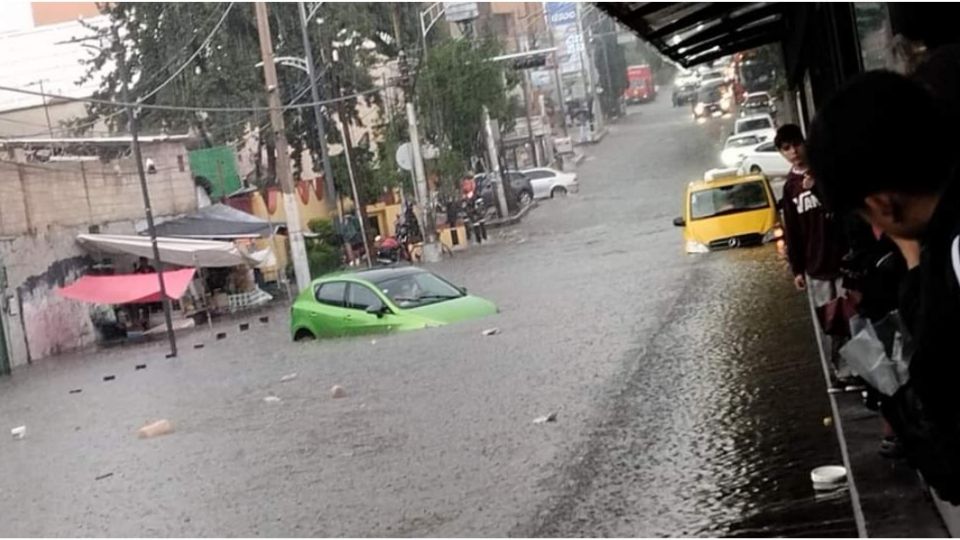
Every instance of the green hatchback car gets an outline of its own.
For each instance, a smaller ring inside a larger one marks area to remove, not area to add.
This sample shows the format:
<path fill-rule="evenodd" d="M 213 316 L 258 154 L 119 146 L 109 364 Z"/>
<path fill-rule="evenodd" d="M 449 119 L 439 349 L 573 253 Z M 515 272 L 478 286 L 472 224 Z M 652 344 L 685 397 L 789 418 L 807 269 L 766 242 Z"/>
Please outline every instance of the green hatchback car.
<path fill-rule="evenodd" d="M 492 302 L 466 293 L 465 289 L 457 287 L 429 271 L 410 266 L 373 269 L 328 275 L 314 280 L 309 288 L 300 293 L 291 309 L 291 332 L 295 341 L 329 337 L 419 329 L 484 317 L 497 313 L 498 309 Z"/>

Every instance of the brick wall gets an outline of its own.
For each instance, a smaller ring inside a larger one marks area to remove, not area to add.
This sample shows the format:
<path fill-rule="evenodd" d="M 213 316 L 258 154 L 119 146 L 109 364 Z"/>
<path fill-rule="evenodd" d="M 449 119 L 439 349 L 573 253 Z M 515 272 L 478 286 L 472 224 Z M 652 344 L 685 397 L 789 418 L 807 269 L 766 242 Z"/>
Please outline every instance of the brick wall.
<path fill-rule="evenodd" d="M 0 320 L 6 335 L 13 366 L 94 343 L 95 336 L 90 317 L 90 305 L 60 298 L 53 291 L 85 274 L 93 259 L 76 244 L 75 238 L 95 225 L 103 233 L 135 235 L 145 218 L 142 196 L 134 162 L 127 159 L 104 163 L 100 162 L 37 164 L 0 162 L 0 264 L 7 272 L 7 287 L 0 292 Z M 185 148 L 179 142 L 144 145 L 144 158 L 152 158 L 158 172 L 147 175 L 154 215 L 158 218 L 186 214 L 197 210 L 196 192 L 187 162 Z"/>

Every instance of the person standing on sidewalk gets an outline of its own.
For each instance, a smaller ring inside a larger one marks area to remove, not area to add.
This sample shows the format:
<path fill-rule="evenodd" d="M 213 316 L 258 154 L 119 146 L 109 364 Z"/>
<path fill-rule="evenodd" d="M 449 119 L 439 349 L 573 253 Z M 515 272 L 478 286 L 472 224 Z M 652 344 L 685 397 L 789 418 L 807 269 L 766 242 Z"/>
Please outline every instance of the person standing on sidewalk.
<path fill-rule="evenodd" d="M 896 73 L 879 71 L 861 74 L 844 87 L 819 110 L 811 131 L 811 160 L 831 209 L 853 212 L 885 232 L 900 250 L 909 269 L 901 285 L 899 310 L 913 343 L 908 380 L 891 396 L 885 412 L 903 443 L 908 458 L 942 499 L 960 505 L 960 393 L 956 392 L 960 374 L 956 338 L 960 322 L 960 162 L 956 150 L 960 142 L 957 97 L 928 80 L 928 89 Z"/>
<path fill-rule="evenodd" d="M 773 143 L 791 166 L 783 188 L 782 206 L 783 212 L 783 226 L 789 264 L 797 290 L 808 290 L 817 311 L 845 293 L 841 272 L 841 261 L 847 250 L 842 227 L 831 212 L 821 203 L 815 181 L 809 170 L 805 142 L 800 126 L 788 123 L 778 129 Z M 831 359 L 835 369 L 835 385 L 843 386 L 850 374 L 840 369 L 839 349 L 842 344 L 840 336 L 829 336 Z M 822 329 L 825 321 L 820 321 Z"/>

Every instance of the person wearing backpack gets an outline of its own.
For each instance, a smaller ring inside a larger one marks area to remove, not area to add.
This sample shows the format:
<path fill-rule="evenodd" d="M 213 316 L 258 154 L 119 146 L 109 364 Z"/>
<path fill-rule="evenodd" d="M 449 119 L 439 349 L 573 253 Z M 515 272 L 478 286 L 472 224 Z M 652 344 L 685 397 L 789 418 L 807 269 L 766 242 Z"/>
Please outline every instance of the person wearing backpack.
<path fill-rule="evenodd" d="M 882 408 L 904 445 L 907 457 L 943 500 L 960 505 L 960 357 L 955 335 L 960 327 L 960 184 L 957 180 L 959 129 L 953 107 L 945 106 L 920 84 L 894 72 L 866 72 L 852 80 L 823 106 L 814 120 L 808 143 L 810 163 L 827 203 L 834 211 L 855 213 L 885 233 L 896 244 L 909 268 L 901 283 L 899 310 L 914 344 L 907 383 L 903 384 Z"/>

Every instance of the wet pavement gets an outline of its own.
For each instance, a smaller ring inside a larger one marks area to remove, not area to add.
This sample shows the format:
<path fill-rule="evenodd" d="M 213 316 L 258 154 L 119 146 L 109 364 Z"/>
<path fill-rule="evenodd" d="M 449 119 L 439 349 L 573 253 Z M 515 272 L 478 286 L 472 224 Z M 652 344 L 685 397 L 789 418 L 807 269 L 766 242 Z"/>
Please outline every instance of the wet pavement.
<path fill-rule="evenodd" d="M 833 430 L 821 424 L 829 411 L 804 298 L 791 290 L 783 264 L 770 247 L 692 257 L 683 254 L 680 232 L 672 226 L 684 185 L 716 165 L 727 123 L 693 124 L 688 111 L 661 101 L 634 109 L 597 145 L 585 148 L 580 195 L 544 202 L 517 225 L 496 231 L 493 243 L 436 264 L 434 269 L 475 294 L 497 301 L 503 313 L 489 319 L 413 333 L 302 344 L 289 343 L 286 309 L 275 309 L 268 324 L 253 321 L 245 333 L 232 323 L 221 342 L 204 328 L 181 338 L 181 357 L 166 361 L 163 344 L 48 360 L 0 381 L 0 427 L 28 426 L 23 441 L 0 436 L 0 534 L 7 536 L 463 536 L 855 535 L 852 513 L 845 493 L 817 499 L 808 481 L 811 467 L 841 461 Z M 156 439 L 137 439 L 136 428 L 160 417 L 173 421 L 176 432 Z M 557 422 L 535 425 L 532 419 L 556 411 Z M 332 400 L 328 389 L 342 384 L 348 396 Z M 503 332 L 486 338 L 480 333 L 493 325 Z"/>

